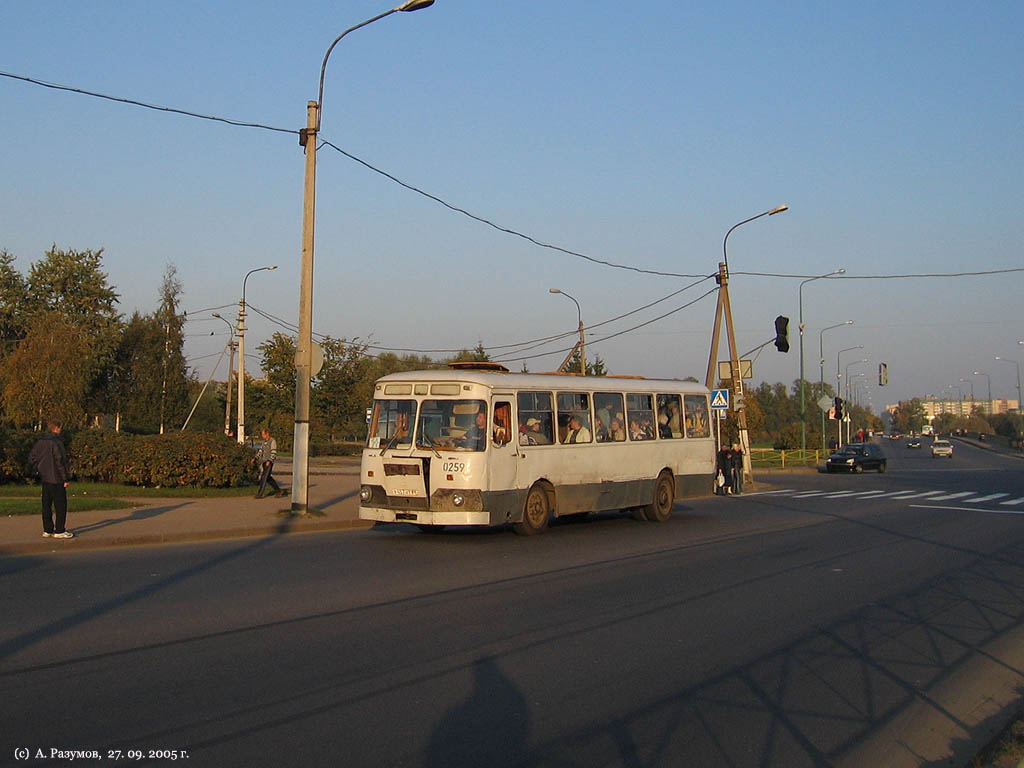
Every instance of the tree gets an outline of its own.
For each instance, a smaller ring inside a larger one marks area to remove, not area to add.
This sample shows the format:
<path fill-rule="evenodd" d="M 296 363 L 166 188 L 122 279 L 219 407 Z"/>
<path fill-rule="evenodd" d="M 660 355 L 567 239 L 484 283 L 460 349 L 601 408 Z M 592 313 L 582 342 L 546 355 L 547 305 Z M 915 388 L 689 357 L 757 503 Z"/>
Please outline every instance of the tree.
<path fill-rule="evenodd" d="M 608 372 L 605 364 L 600 355 L 596 355 L 591 359 L 587 361 L 585 369 L 588 376 L 607 376 Z M 574 373 L 580 371 L 580 353 L 578 349 L 561 369 L 567 372 Z"/>
<path fill-rule="evenodd" d="M 920 398 L 914 398 L 908 401 L 900 401 L 897 407 L 893 412 L 892 417 L 893 424 L 897 431 L 905 433 L 919 432 L 928 419 L 925 410 Z"/>
<path fill-rule="evenodd" d="M 10 353 L 16 344 L 24 335 L 24 319 L 27 296 L 27 285 L 24 278 L 13 265 L 15 257 L 3 249 L 0 253 L 0 360 Z"/>
<path fill-rule="evenodd" d="M 41 426 L 47 418 L 58 418 L 71 425 L 80 425 L 84 422 L 85 412 L 82 405 L 89 381 L 89 363 L 93 353 L 92 340 L 80 333 L 78 328 L 55 312 L 38 314 L 26 336 L 0 367 L 6 413 L 16 424 Z"/>
<path fill-rule="evenodd" d="M 180 429 L 191 407 L 189 392 L 190 384 L 183 352 L 184 338 L 183 329 L 184 317 L 178 312 L 181 290 L 174 265 L 167 265 L 160 289 L 160 303 L 156 312 L 146 316 L 135 312 L 123 327 L 106 383 L 104 400 L 105 410 L 117 414 L 119 422 L 132 431 L 155 433 L 163 426 L 167 429 Z"/>
<path fill-rule="evenodd" d="M 329 438 L 332 443 L 339 432 L 346 436 L 354 436 L 365 429 L 365 409 L 373 400 L 372 359 L 366 356 L 367 345 L 357 340 L 350 342 L 328 338 L 322 344 L 324 352 L 324 365 L 315 380 L 315 393 L 313 404 L 329 433 Z"/>
<path fill-rule="evenodd" d="M 183 289 L 174 264 L 167 264 L 160 288 L 160 303 L 154 318 L 163 330 L 163 352 L 161 358 L 161 424 L 182 425 L 191 406 L 190 389 L 191 385 L 184 356 L 184 315 L 179 311 Z"/>
<path fill-rule="evenodd" d="M 76 339 L 90 339 L 91 354 L 87 362 L 86 375 L 87 383 L 82 405 L 86 411 L 95 413 L 105 409 L 106 385 L 110 379 L 119 342 L 120 317 L 116 309 L 118 295 L 108 283 L 108 275 L 102 271 L 102 249 L 95 251 L 58 250 L 54 244 L 42 259 L 32 264 L 28 275 L 24 317 L 26 324 L 34 324 L 44 315 L 55 314 L 77 329 Z"/>

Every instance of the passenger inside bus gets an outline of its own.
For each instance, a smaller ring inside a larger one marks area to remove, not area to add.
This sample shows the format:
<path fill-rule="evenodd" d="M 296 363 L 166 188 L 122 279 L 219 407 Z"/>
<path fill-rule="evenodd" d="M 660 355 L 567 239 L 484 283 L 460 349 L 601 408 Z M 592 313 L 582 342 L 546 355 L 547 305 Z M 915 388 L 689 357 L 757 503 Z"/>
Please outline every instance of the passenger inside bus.
<path fill-rule="evenodd" d="M 492 432 L 492 438 L 494 443 L 500 446 L 506 444 L 510 441 L 511 423 L 511 407 L 509 403 L 500 403 L 495 405 Z"/>
<path fill-rule="evenodd" d="M 528 445 L 548 445 L 552 443 L 552 439 L 550 433 L 550 427 L 545 427 L 541 420 L 535 417 L 528 417 L 525 422 L 520 438 L 520 443 Z"/>
<path fill-rule="evenodd" d="M 579 415 L 573 412 L 569 417 L 566 434 L 564 442 L 572 444 L 577 443 L 587 443 L 591 442 L 592 436 L 588 427 L 584 425 Z"/>
<path fill-rule="evenodd" d="M 464 447 L 470 450 L 479 451 L 483 450 L 485 446 L 487 422 L 486 409 L 482 409 L 477 412 L 474 422 L 470 425 L 465 434 L 459 441 Z"/>

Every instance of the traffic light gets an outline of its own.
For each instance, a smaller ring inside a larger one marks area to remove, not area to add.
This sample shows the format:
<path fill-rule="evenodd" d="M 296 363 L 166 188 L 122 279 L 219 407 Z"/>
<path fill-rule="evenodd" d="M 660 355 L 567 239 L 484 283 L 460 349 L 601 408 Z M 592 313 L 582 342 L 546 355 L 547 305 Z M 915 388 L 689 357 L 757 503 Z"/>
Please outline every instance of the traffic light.
<path fill-rule="evenodd" d="M 775 326 L 776 336 L 774 342 L 775 346 L 779 351 L 784 353 L 788 352 L 790 348 L 788 330 L 789 318 L 781 315 L 775 319 Z"/>
<path fill-rule="evenodd" d="M 841 397 L 836 397 L 834 401 L 835 419 L 840 420 L 844 419 L 844 402 Z"/>
<path fill-rule="evenodd" d="M 887 363 L 879 363 L 879 386 L 883 386 L 887 385 L 888 381 L 887 372 Z"/>

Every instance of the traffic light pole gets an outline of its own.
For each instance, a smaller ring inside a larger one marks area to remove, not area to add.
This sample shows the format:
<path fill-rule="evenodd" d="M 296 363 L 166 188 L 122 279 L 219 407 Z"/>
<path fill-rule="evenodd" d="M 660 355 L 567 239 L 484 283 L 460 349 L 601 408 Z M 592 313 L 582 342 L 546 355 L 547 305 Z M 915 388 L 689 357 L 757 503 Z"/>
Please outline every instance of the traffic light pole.
<path fill-rule="evenodd" d="M 749 440 L 742 384 L 742 374 L 737 350 L 728 289 L 728 277 L 726 263 L 720 262 L 716 280 L 719 286 L 719 293 L 712 338 L 711 350 L 706 378 L 706 385 L 709 389 L 713 388 L 722 318 L 724 315 L 730 355 L 731 388 L 733 393 L 733 408 L 736 413 L 742 457 L 744 482 L 753 482 Z"/>

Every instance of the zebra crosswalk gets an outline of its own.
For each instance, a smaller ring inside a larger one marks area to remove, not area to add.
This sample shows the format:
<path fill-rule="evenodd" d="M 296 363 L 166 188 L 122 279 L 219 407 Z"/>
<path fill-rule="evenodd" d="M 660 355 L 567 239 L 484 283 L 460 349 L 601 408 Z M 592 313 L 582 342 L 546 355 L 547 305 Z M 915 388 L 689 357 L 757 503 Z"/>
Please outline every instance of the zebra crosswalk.
<path fill-rule="evenodd" d="M 915 489 L 904 489 L 892 491 L 872 490 L 817 490 L 786 488 L 763 491 L 756 491 L 744 494 L 745 497 L 768 497 L 800 499 L 813 499 L 864 501 L 882 499 L 888 499 L 896 501 L 913 501 L 912 507 L 936 507 L 967 510 L 982 509 L 982 505 L 987 505 L 988 511 L 1024 514 L 1024 496 L 1014 496 L 1008 492 L 978 491 L 953 491 L 939 490 L 919 491 Z M 958 507 L 959 504 L 973 506 Z"/>

